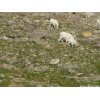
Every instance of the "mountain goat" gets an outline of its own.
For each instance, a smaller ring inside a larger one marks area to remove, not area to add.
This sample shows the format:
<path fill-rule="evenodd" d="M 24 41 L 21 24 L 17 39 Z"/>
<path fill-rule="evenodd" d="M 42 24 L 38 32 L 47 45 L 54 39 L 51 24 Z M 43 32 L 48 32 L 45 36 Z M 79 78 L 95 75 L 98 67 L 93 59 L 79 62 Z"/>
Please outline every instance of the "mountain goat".
<path fill-rule="evenodd" d="M 60 35 L 60 37 L 58 41 L 59 43 L 60 41 L 63 42 L 65 40 L 67 44 L 73 46 L 71 47 L 75 46 L 79 46 L 79 44 L 74 38 L 72 35 L 72 34 L 65 32 L 61 32 Z"/>
<path fill-rule="evenodd" d="M 59 24 L 57 20 L 55 19 L 50 19 L 49 23 L 50 21 L 50 27 L 52 27 L 58 29 L 59 28 Z"/>
<path fill-rule="evenodd" d="M 84 13 L 85 17 L 90 18 L 91 16 L 95 16 L 95 13 L 91 12 L 86 12 Z"/>
<path fill-rule="evenodd" d="M 97 25 L 100 26 L 100 18 L 98 18 L 97 21 Z"/>

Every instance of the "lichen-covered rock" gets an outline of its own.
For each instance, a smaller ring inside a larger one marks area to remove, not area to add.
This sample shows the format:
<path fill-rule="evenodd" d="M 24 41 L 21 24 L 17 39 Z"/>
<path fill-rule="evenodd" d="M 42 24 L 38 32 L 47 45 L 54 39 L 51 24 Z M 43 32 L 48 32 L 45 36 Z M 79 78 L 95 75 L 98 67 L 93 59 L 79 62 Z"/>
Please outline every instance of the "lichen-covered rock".
<path fill-rule="evenodd" d="M 92 36 L 92 32 L 88 31 L 83 32 L 81 34 L 82 36 L 87 38 Z"/>

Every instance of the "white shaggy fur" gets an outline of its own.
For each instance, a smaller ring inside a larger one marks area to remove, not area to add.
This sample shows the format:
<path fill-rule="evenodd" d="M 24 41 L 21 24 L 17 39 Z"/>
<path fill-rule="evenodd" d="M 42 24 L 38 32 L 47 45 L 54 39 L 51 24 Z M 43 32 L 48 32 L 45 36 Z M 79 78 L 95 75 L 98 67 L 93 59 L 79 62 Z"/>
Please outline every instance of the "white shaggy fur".
<path fill-rule="evenodd" d="M 97 21 L 97 25 L 100 26 L 100 18 L 98 18 Z"/>
<path fill-rule="evenodd" d="M 90 17 L 95 15 L 95 13 L 91 12 L 86 12 L 84 13 L 87 18 L 91 18 Z"/>
<path fill-rule="evenodd" d="M 55 19 L 50 19 L 50 27 L 52 27 L 58 29 L 59 28 L 59 24 L 57 20 Z"/>
<path fill-rule="evenodd" d="M 69 39 L 68 44 L 69 46 L 71 44 L 73 46 L 77 46 L 77 41 L 74 39 Z"/>
<path fill-rule="evenodd" d="M 65 40 L 67 44 L 73 46 L 71 47 L 76 46 L 78 46 L 78 43 L 77 42 L 72 35 L 72 34 L 65 32 L 61 32 L 60 35 L 60 37 L 58 41 L 60 42 L 60 41 L 64 42 L 62 41 Z"/>

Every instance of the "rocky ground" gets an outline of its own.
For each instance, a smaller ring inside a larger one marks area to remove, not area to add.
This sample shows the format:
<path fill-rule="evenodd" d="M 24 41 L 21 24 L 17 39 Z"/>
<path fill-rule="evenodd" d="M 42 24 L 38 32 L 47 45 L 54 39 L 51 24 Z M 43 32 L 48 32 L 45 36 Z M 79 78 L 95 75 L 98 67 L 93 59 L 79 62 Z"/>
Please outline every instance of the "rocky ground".
<path fill-rule="evenodd" d="M 97 26 L 97 20 L 100 16 L 100 13 L 87 14 L 85 13 L 79 12 L 67 13 L 57 13 L 26 13 L 22 12 L 24 13 L 0 13 L 0 86 L 10 86 L 8 87 L 17 86 L 39 87 L 43 86 L 48 87 L 60 87 L 58 86 L 65 87 L 72 87 L 96 86 L 100 86 L 100 33 L 100 29 L 98 24 Z M 79 43 L 81 45 L 78 47 L 73 47 L 67 46 L 66 42 L 60 43 L 62 42 L 58 42 L 59 34 L 61 31 L 72 32 L 72 34 Z M 46 24 L 46 20 L 49 20 L 51 18 L 57 19 L 60 25 L 58 30 L 49 28 L 47 22 Z"/>

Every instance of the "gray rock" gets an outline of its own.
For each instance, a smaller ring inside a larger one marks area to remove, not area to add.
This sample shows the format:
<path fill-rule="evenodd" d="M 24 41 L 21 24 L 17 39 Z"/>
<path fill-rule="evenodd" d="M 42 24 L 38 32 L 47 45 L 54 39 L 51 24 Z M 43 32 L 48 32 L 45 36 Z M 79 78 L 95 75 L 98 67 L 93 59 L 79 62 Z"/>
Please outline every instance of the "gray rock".
<path fill-rule="evenodd" d="M 41 72 L 49 70 L 49 66 L 45 66 L 44 64 L 44 66 L 39 64 L 40 63 L 35 64 L 31 64 L 31 62 L 27 61 L 26 62 L 26 70 L 29 72 L 37 71 Z"/>
<path fill-rule="evenodd" d="M 10 25 L 16 23 L 12 20 L 9 20 L 8 23 Z"/>
<path fill-rule="evenodd" d="M 67 65 L 63 67 L 69 70 L 75 70 L 79 69 L 79 66 L 77 65 Z"/>
<path fill-rule="evenodd" d="M 92 80 L 95 81 L 99 81 L 100 79 L 100 75 L 97 75 L 93 77 Z"/>
<path fill-rule="evenodd" d="M 76 76 L 80 76 L 84 74 L 85 73 L 77 73 Z"/>
<path fill-rule="evenodd" d="M 15 66 L 10 64 L 2 64 L 2 68 L 10 70 L 13 69 L 15 69 Z"/>
<path fill-rule="evenodd" d="M 22 82 L 26 80 L 23 78 L 13 78 L 12 81 L 15 82 Z"/>
<path fill-rule="evenodd" d="M 64 67 L 62 66 L 64 65 L 59 63 L 58 66 L 60 68 Z"/>
<path fill-rule="evenodd" d="M 76 73 L 76 70 L 69 69 L 67 70 L 71 73 Z"/>
<path fill-rule="evenodd" d="M 66 65 L 61 65 L 60 63 L 59 67 L 67 70 L 71 73 L 76 73 L 79 68 L 79 66 L 77 65 L 68 64 Z"/>
<path fill-rule="evenodd" d="M 50 64 L 58 64 L 59 63 L 59 59 L 58 58 L 56 59 L 52 59 L 50 62 Z"/>
<path fill-rule="evenodd" d="M 30 20 L 28 17 L 24 17 L 23 20 L 28 23 L 31 24 L 32 24 L 31 18 Z"/>

